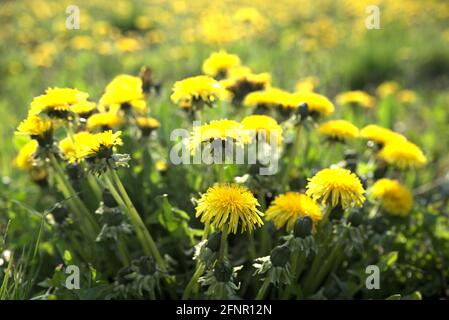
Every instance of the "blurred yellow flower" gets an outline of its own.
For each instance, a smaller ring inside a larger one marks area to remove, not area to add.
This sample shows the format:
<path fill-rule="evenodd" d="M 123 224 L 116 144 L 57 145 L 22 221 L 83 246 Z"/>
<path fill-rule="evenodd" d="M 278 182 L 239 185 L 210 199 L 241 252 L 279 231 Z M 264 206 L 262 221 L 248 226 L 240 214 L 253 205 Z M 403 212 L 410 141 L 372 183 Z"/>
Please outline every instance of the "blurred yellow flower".
<path fill-rule="evenodd" d="M 223 76 L 227 75 L 228 70 L 235 67 L 239 66 L 241 62 L 239 57 L 234 54 L 230 54 L 223 50 L 212 53 L 204 62 L 202 66 L 203 73 L 209 76 L 214 77 L 222 75 Z"/>
<path fill-rule="evenodd" d="M 75 158 L 77 159 L 71 159 L 78 162 L 96 157 L 101 159 L 106 158 L 110 158 L 113 153 L 113 147 L 123 145 L 121 137 L 122 132 L 120 131 L 113 133 L 112 130 L 101 132 L 101 133 L 86 135 L 79 136 L 79 140 L 75 140 L 75 149 L 76 147 Z"/>
<path fill-rule="evenodd" d="M 90 115 L 95 109 L 96 111 L 96 103 L 89 101 L 85 100 L 74 104 L 71 107 L 71 111 L 78 115 L 82 117 L 86 117 Z"/>
<path fill-rule="evenodd" d="M 264 90 L 252 92 L 247 95 L 244 100 L 243 104 L 248 107 L 265 107 L 263 108 L 279 107 L 288 109 L 298 107 L 292 103 L 292 95 L 288 92 L 281 89 L 271 87 Z"/>
<path fill-rule="evenodd" d="M 76 160 L 81 159 L 84 157 L 80 153 L 82 149 L 81 146 L 86 142 L 93 138 L 93 134 L 86 132 L 80 132 L 73 135 L 60 140 L 59 144 L 59 148 L 61 152 L 63 157 L 67 160 L 72 163 L 78 161 Z"/>
<path fill-rule="evenodd" d="M 344 209 L 355 206 L 361 207 L 365 201 L 364 195 L 365 191 L 358 177 L 349 170 L 341 168 L 328 168 L 320 171 L 311 178 L 308 179 L 307 189 L 306 194 L 316 201 L 321 199 L 321 203 L 335 207 L 339 205 Z"/>
<path fill-rule="evenodd" d="M 157 119 L 150 117 L 138 117 L 136 120 L 136 125 L 141 129 L 156 129 L 160 127 L 160 123 Z"/>
<path fill-rule="evenodd" d="M 392 141 L 399 140 L 405 141 L 406 139 L 404 136 L 398 133 L 391 130 L 374 124 L 370 124 L 361 129 L 360 136 L 365 139 L 373 141 L 381 145 L 383 145 Z"/>
<path fill-rule="evenodd" d="M 28 135 L 33 138 L 38 137 L 43 137 L 47 135 L 52 129 L 52 124 L 51 120 L 34 115 L 30 115 L 20 123 L 17 129 L 16 134 L 21 135 Z"/>
<path fill-rule="evenodd" d="M 266 219 L 273 221 L 277 229 L 280 229 L 286 226 L 287 232 L 293 230 L 294 225 L 298 218 L 307 216 L 311 218 L 315 226 L 315 224 L 322 219 L 322 215 L 320 207 L 313 199 L 306 195 L 298 192 L 289 192 L 277 196 L 269 207 L 266 212 Z"/>
<path fill-rule="evenodd" d="M 322 134 L 330 138 L 335 139 L 340 141 L 344 141 L 348 139 L 353 139 L 358 137 L 359 133 L 359 129 L 350 122 L 345 120 L 331 120 L 319 126 L 318 131 Z"/>
<path fill-rule="evenodd" d="M 264 225 L 261 217 L 264 214 L 256 208 L 260 205 L 257 200 L 247 188 L 234 184 L 218 184 L 209 188 L 205 194 L 199 199 L 196 209 L 196 217 L 201 217 L 201 222 L 228 233 L 237 233 L 239 225 L 242 233 L 246 231 L 251 233 L 255 228 Z"/>
<path fill-rule="evenodd" d="M 318 77 L 314 76 L 310 76 L 296 82 L 295 87 L 295 91 L 298 92 L 314 92 L 317 85 L 318 85 L 319 81 Z"/>
<path fill-rule="evenodd" d="M 390 165 L 403 169 L 410 168 L 418 168 L 423 166 L 426 164 L 427 160 L 425 156 L 419 147 L 411 142 L 407 141 L 399 140 L 394 140 L 384 145 L 378 154 L 379 159 L 383 160 Z"/>
<path fill-rule="evenodd" d="M 88 93 L 83 92 L 76 89 L 66 88 L 48 88 L 45 93 L 45 94 L 34 98 L 32 102 L 31 101 L 30 111 L 29 111 L 31 115 L 38 115 L 44 113 L 52 117 L 66 117 L 71 110 L 71 106 L 86 100 L 89 96 Z"/>
<path fill-rule="evenodd" d="M 326 97 L 322 95 L 316 93 L 310 92 L 298 92 L 293 94 L 294 105 L 298 106 L 302 103 L 307 103 L 308 108 L 309 112 L 313 115 L 322 116 L 328 116 L 334 112 L 335 108 L 333 103 Z"/>
<path fill-rule="evenodd" d="M 281 145 L 283 141 L 282 131 L 282 127 L 279 125 L 275 119 L 269 116 L 263 115 L 252 115 L 244 118 L 241 122 L 242 126 L 243 126 L 243 130 L 248 130 L 252 131 L 257 135 L 261 133 L 265 135 L 265 139 L 269 144 L 271 141 L 271 137 L 275 138 L 277 145 Z"/>
<path fill-rule="evenodd" d="M 405 216 L 409 214 L 413 206 L 413 197 L 409 189 L 396 180 L 388 179 L 384 178 L 376 181 L 370 189 L 370 193 L 374 199 L 379 200 L 381 208 L 386 212 L 393 215 L 400 216 Z"/>
<path fill-rule="evenodd" d="M 36 140 L 32 140 L 28 142 L 19 150 L 19 151 L 15 159 L 14 158 L 14 163 L 16 167 L 24 171 L 29 171 L 32 167 L 32 161 L 35 154 L 38 148 L 38 143 Z"/>
<path fill-rule="evenodd" d="M 360 90 L 355 90 L 357 91 L 350 91 L 344 92 L 339 94 L 336 98 L 337 103 L 341 105 L 355 105 L 360 106 L 364 108 L 370 108 L 374 107 L 375 103 L 376 102 L 374 97 L 370 96 L 369 94 L 365 92 Z"/>
<path fill-rule="evenodd" d="M 393 81 L 388 81 L 381 83 L 377 88 L 377 93 L 380 97 L 384 97 L 395 93 L 399 90 L 400 87 L 398 83 Z"/>
<path fill-rule="evenodd" d="M 143 113 L 147 111 L 146 104 L 144 97 L 141 78 L 124 74 L 122 74 L 115 77 L 106 87 L 105 92 L 101 98 L 100 101 L 101 106 L 108 110 L 117 109 L 117 106 L 125 110 L 132 109 L 139 113 Z"/>
<path fill-rule="evenodd" d="M 97 129 L 107 130 L 109 129 L 113 129 L 118 127 L 124 123 L 124 119 L 119 114 L 112 112 L 108 112 L 104 113 L 100 113 L 92 114 L 87 120 L 87 128 L 89 131 L 93 131 Z"/>
<path fill-rule="evenodd" d="M 241 146 L 249 140 L 248 136 L 244 130 L 242 124 L 236 121 L 224 119 L 225 120 L 213 120 L 209 123 L 198 127 L 194 127 L 192 134 L 190 138 L 190 151 L 194 154 L 199 146 L 204 142 L 211 142 L 214 140 L 218 139 L 223 141 L 227 141 L 229 139 Z"/>
<path fill-rule="evenodd" d="M 417 97 L 415 92 L 412 90 L 402 90 L 397 93 L 397 97 L 400 102 L 404 104 L 410 104 L 415 102 Z"/>
<path fill-rule="evenodd" d="M 223 86 L 219 82 L 208 76 L 195 76 L 197 77 L 192 77 L 179 81 L 175 82 L 172 91 L 171 100 L 182 108 L 190 108 L 195 102 L 201 102 L 210 105 L 220 100 L 225 100 L 228 98 L 229 94 Z"/>

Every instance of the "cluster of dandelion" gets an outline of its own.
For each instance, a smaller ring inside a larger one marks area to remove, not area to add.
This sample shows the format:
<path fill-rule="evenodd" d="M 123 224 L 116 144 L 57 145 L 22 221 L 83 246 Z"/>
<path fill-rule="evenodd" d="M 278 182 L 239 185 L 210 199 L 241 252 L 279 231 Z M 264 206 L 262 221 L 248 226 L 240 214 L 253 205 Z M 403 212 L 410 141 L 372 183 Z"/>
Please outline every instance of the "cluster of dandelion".
<path fill-rule="evenodd" d="M 216 144 L 220 149 L 228 140 L 243 148 L 262 137 L 247 135 L 249 129 L 276 140 L 276 147 L 269 150 L 281 164 L 279 172 L 265 176 L 257 175 L 258 162 L 250 166 L 225 163 L 206 165 L 169 167 L 160 155 L 169 153 L 167 144 L 156 134 L 161 122 L 149 115 L 148 97 L 156 102 L 160 99 L 145 81 L 146 68 L 139 76 L 119 75 L 110 82 L 98 102 L 89 101 L 87 93 L 71 88 L 51 88 L 32 101 L 28 116 L 17 128 L 17 134 L 28 136 L 29 140 L 20 151 L 15 163 L 43 188 L 53 191 L 60 199 L 58 206 L 49 211 L 49 221 L 71 252 L 88 266 L 93 266 L 109 279 L 113 290 L 110 298 L 202 298 L 229 299 L 238 297 L 291 299 L 338 296 L 347 293 L 343 287 L 339 292 L 323 292 L 327 288 L 334 287 L 342 270 L 352 263 L 359 263 L 364 253 L 372 248 L 371 238 L 380 233 L 372 224 L 380 219 L 401 219 L 406 222 L 415 205 L 413 196 L 403 180 L 407 170 L 422 167 L 427 161 L 421 149 L 401 134 L 374 124 L 359 129 L 353 122 L 343 119 L 322 120 L 339 111 L 330 99 L 316 91 L 316 78 L 298 82 L 294 91 L 273 87 L 270 73 L 255 73 L 243 64 L 238 56 L 222 51 L 211 54 L 203 63 L 203 74 L 175 82 L 170 98 L 180 111 L 173 107 L 169 113 L 179 115 L 191 131 L 188 141 L 192 154 L 199 146 Z M 349 104 L 366 112 L 376 106 L 376 99 L 363 91 L 343 92 L 335 98 L 339 106 Z M 199 127 L 192 127 L 191 120 L 205 116 L 204 107 L 215 108 L 225 104 L 226 115 L 222 118 L 213 118 Z M 310 154 L 312 138 L 323 142 L 316 148 L 321 154 Z"/>

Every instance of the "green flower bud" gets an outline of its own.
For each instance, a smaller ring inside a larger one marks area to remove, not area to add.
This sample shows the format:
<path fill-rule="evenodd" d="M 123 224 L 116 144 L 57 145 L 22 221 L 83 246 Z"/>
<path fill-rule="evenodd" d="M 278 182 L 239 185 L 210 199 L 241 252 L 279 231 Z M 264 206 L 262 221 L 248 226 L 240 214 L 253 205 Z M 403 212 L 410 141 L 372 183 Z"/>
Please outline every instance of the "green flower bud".
<path fill-rule="evenodd" d="M 230 281 L 231 279 L 233 270 L 231 265 L 227 262 L 222 261 L 218 263 L 217 264 L 214 269 L 214 275 L 217 281 L 220 282 L 225 283 Z"/>
<path fill-rule="evenodd" d="M 296 220 L 294 227 L 294 236 L 298 238 L 305 238 L 310 235 L 311 235 L 313 226 L 313 220 L 308 216 L 304 217 L 301 217 Z"/>
<path fill-rule="evenodd" d="M 355 227 L 359 226 L 363 221 L 363 216 L 361 211 L 360 210 L 356 210 L 352 212 L 351 213 L 348 218 L 348 221 Z"/>
<path fill-rule="evenodd" d="M 283 267 L 287 264 L 290 259 L 290 257 L 291 251 L 287 245 L 282 245 L 276 247 L 272 250 L 270 255 L 270 259 L 274 267 Z"/>

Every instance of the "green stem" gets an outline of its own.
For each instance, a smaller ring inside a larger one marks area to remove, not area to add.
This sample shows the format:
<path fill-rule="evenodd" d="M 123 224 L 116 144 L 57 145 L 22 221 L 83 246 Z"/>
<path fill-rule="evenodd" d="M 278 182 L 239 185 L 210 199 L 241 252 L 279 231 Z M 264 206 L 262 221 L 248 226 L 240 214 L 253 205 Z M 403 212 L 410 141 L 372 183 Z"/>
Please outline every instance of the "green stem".
<path fill-rule="evenodd" d="M 281 297 L 281 299 L 286 300 L 290 298 L 290 294 L 293 287 L 297 285 L 297 282 L 301 274 L 304 267 L 304 264 L 306 260 L 306 255 L 301 253 L 299 249 L 295 249 L 292 255 L 291 261 L 292 279 L 292 280 L 290 284 L 286 287 Z"/>
<path fill-rule="evenodd" d="M 182 298 L 184 300 L 188 300 L 190 296 L 191 293 L 197 285 L 198 280 L 200 276 L 201 276 L 205 269 L 205 267 L 203 263 L 199 262 L 193 275 L 185 289 L 183 293 Z"/>
<path fill-rule="evenodd" d="M 84 225 L 86 231 L 91 239 L 95 239 L 99 231 L 99 227 L 91 214 L 84 204 L 79 198 L 77 194 L 65 176 L 64 172 L 59 163 L 53 154 L 50 154 L 49 157 L 54 170 L 55 177 L 61 191 L 66 198 L 71 210 L 78 218 L 80 224 Z"/>
<path fill-rule="evenodd" d="M 228 226 L 226 223 L 223 230 L 222 230 L 220 242 L 220 247 L 219 251 L 218 262 L 222 262 L 224 259 L 225 254 L 226 250 L 227 238 L 228 230 Z"/>
<path fill-rule="evenodd" d="M 253 233 L 248 233 L 248 247 L 250 260 L 255 260 L 257 256 L 256 253 L 256 249 L 254 240 L 254 236 Z"/>
<path fill-rule="evenodd" d="M 265 296 L 266 292 L 269 287 L 270 283 L 270 278 L 267 276 L 264 281 L 257 294 L 255 299 L 258 300 L 263 300 Z"/>
<path fill-rule="evenodd" d="M 301 131 L 301 127 L 299 124 L 296 128 L 295 136 L 292 148 L 290 149 L 290 153 L 289 153 L 287 165 L 285 169 L 281 178 L 281 187 L 285 190 L 289 189 L 288 188 L 289 175 L 292 168 L 294 164 L 296 157 L 297 154 L 299 150 L 300 142 Z"/>
<path fill-rule="evenodd" d="M 166 265 L 150 233 L 143 222 L 134 205 L 128 195 L 120 179 L 114 169 L 109 168 L 109 174 L 112 178 L 118 188 L 118 193 L 112 182 L 108 176 L 107 179 L 107 183 L 111 189 L 111 193 L 119 204 L 119 206 L 121 202 L 123 209 L 127 212 L 134 227 L 137 235 L 141 243 L 145 253 L 154 257 L 158 265 L 162 270 L 166 271 Z"/>

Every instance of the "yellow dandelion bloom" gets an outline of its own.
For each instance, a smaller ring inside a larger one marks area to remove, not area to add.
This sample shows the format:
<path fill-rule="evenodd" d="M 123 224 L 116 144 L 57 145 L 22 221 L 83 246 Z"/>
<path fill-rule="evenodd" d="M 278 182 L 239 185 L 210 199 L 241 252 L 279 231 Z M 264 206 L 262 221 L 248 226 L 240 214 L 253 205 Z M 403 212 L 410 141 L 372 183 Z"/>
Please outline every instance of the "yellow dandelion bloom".
<path fill-rule="evenodd" d="M 210 142 L 214 140 L 219 139 L 225 141 L 229 139 L 233 141 L 238 145 L 242 145 L 249 140 L 248 136 L 244 130 L 242 124 L 236 121 L 232 120 L 222 119 L 224 120 L 214 120 L 207 124 L 198 127 L 194 127 L 190 140 L 190 148 L 193 154 L 196 150 L 203 142 Z"/>
<path fill-rule="evenodd" d="M 412 194 L 409 189 L 396 180 L 388 179 L 384 178 L 375 182 L 370 189 L 370 193 L 374 199 L 379 201 L 382 209 L 386 212 L 393 215 L 400 216 L 405 216 L 409 214 L 412 209 L 413 205 L 413 198 Z"/>
<path fill-rule="evenodd" d="M 29 171 L 32 167 L 32 160 L 38 148 L 38 142 L 35 140 L 31 140 L 22 147 L 19 151 L 15 159 L 14 158 L 14 163 L 16 167 L 24 171 Z"/>
<path fill-rule="evenodd" d="M 393 94 L 398 91 L 400 87 L 398 83 L 393 81 L 387 81 L 382 83 L 378 86 L 376 91 L 377 91 L 378 96 L 383 97 Z"/>
<path fill-rule="evenodd" d="M 293 230 L 294 225 L 298 218 L 307 216 L 311 218 L 315 226 L 315 224 L 322 219 L 322 215 L 320 207 L 313 199 L 306 195 L 298 192 L 287 192 L 287 193 L 277 196 L 269 207 L 266 212 L 266 219 L 273 221 L 277 229 L 280 229 L 286 226 L 287 232 Z"/>
<path fill-rule="evenodd" d="M 91 139 L 94 139 L 92 133 L 86 132 L 80 132 L 75 134 L 71 137 L 67 137 L 63 139 L 59 142 L 59 148 L 61 152 L 63 157 L 71 163 L 75 162 L 83 157 L 81 153 L 83 148 L 81 147 L 85 144 L 88 144 Z"/>
<path fill-rule="evenodd" d="M 87 120 L 87 128 L 89 131 L 93 131 L 97 129 L 102 129 L 104 130 L 117 128 L 118 127 L 124 123 L 124 120 L 119 114 L 111 112 L 108 112 L 104 113 L 97 113 L 90 116 Z"/>
<path fill-rule="evenodd" d="M 281 89 L 271 87 L 264 90 L 258 91 L 253 92 L 248 94 L 243 101 L 243 105 L 250 107 L 264 107 L 268 108 L 272 107 L 293 108 L 298 107 L 292 103 L 292 97 L 291 93 Z"/>
<path fill-rule="evenodd" d="M 382 145 L 397 140 L 406 141 L 406 138 L 402 135 L 389 129 L 377 125 L 371 124 L 366 126 L 360 130 L 360 136 L 365 139 L 370 140 Z"/>
<path fill-rule="evenodd" d="M 360 106 L 364 108 L 370 108 L 374 107 L 376 101 L 374 97 L 365 92 L 360 90 L 355 90 L 357 91 L 349 91 L 341 93 L 336 97 L 336 100 L 339 105 L 355 105 Z"/>
<path fill-rule="evenodd" d="M 334 207 L 341 205 L 343 209 L 355 206 L 361 207 L 365 200 L 364 195 L 365 191 L 358 177 L 349 170 L 341 168 L 328 168 L 320 171 L 313 177 L 308 179 L 307 189 L 306 194 L 316 201 L 321 199 L 321 203 L 325 203 Z"/>
<path fill-rule="evenodd" d="M 100 100 L 100 104 L 110 110 L 114 105 L 124 109 L 132 109 L 140 113 L 147 112 L 142 86 L 142 82 L 141 78 L 124 74 L 122 74 L 117 76 L 107 85 L 104 93 Z"/>
<path fill-rule="evenodd" d="M 308 108 L 310 113 L 315 114 L 319 116 L 328 116 L 334 112 L 335 108 L 334 104 L 326 97 L 322 95 L 316 93 L 310 92 L 298 92 L 293 94 L 293 100 L 294 105 L 298 106 L 302 103 L 307 103 Z"/>
<path fill-rule="evenodd" d="M 404 104 L 410 104 L 415 102 L 417 98 L 416 93 L 412 90 L 402 90 L 397 93 L 397 97 L 400 102 Z"/>
<path fill-rule="evenodd" d="M 318 85 L 319 81 L 318 77 L 314 76 L 310 76 L 296 82 L 295 87 L 295 91 L 298 92 L 314 92 L 317 85 Z"/>
<path fill-rule="evenodd" d="M 268 72 L 256 74 L 252 72 L 250 68 L 242 66 L 239 67 L 233 68 L 228 71 L 228 77 L 220 81 L 220 82 L 228 91 L 232 92 L 233 99 L 240 102 L 251 92 L 264 90 L 266 88 L 271 84 L 271 76 Z"/>
<path fill-rule="evenodd" d="M 114 146 L 124 145 L 121 137 L 122 132 L 120 131 L 113 133 L 111 130 L 100 133 L 80 136 L 79 140 L 75 141 L 75 159 L 71 158 L 71 162 L 77 161 L 78 162 L 95 157 L 104 158 L 108 158 L 112 155 Z"/>
<path fill-rule="evenodd" d="M 152 130 L 156 129 L 160 127 L 160 123 L 157 119 L 150 117 L 138 117 L 136 120 L 136 125 L 141 129 L 150 129 Z"/>
<path fill-rule="evenodd" d="M 83 116 L 84 116 L 91 114 L 95 109 L 96 111 L 96 103 L 89 101 L 85 100 L 74 104 L 71 107 L 71 111 L 78 115 Z"/>
<path fill-rule="evenodd" d="M 318 131 L 322 134 L 333 139 L 343 141 L 348 139 L 352 139 L 358 137 L 359 133 L 359 129 L 350 122 L 345 120 L 331 120 L 319 126 Z"/>
<path fill-rule="evenodd" d="M 16 134 L 23 135 L 28 135 L 32 137 L 43 137 L 47 135 L 52 129 L 52 124 L 51 120 L 34 115 L 30 115 L 20 123 L 17 129 Z"/>
<path fill-rule="evenodd" d="M 243 119 L 241 123 L 244 130 L 248 130 L 254 132 L 256 135 L 262 132 L 265 136 L 266 141 L 270 144 L 272 134 L 275 139 L 277 141 L 277 145 L 281 145 L 283 141 L 282 131 L 282 127 L 279 125 L 275 119 L 269 116 L 263 115 L 251 115 Z"/>
<path fill-rule="evenodd" d="M 45 94 L 34 98 L 31 103 L 30 110 L 30 115 L 38 115 L 42 113 L 46 113 L 50 116 L 60 117 L 58 116 L 66 116 L 67 113 L 71 111 L 71 106 L 86 100 L 90 96 L 86 93 L 76 89 L 68 88 L 48 88 L 45 93 Z"/>
<path fill-rule="evenodd" d="M 196 217 L 201 217 L 201 222 L 207 225 L 211 225 L 217 229 L 231 233 L 237 233 L 239 225 L 242 233 L 246 231 L 251 232 L 257 227 L 263 226 L 263 222 L 261 218 L 264 214 L 256 208 L 260 205 L 252 193 L 245 187 L 234 184 L 218 184 L 209 188 L 205 194 L 199 199 L 196 209 Z"/>
<path fill-rule="evenodd" d="M 168 166 L 169 167 L 167 162 L 163 160 L 158 160 L 157 162 L 156 160 L 155 166 L 156 170 L 160 172 L 164 172 L 168 170 Z"/>
<path fill-rule="evenodd" d="M 226 74 L 229 69 L 239 66 L 241 62 L 239 57 L 234 54 L 230 54 L 223 50 L 217 52 L 213 52 L 204 62 L 202 67 L 203 73 L 209 76 L 214 77 L 221 74 Z"/>
<path fill-rule="evenodd" d="M 206 76 L 195 76 L 197 77 L 192 77 L 179 81 L 175 82 L 172 91 L 171 100 L 182 108 L 190 108 L 195 102 L 202 102 L 208 105 L 210 105 L 220 100 L 225 100 L 228 98 L 229 94 L 225 88 L 217 81 L 210 77 Z"/>
<path fill-rule="evenodd" d="M 418 168 L 423 166 L 426 164 L 427 160 L 421 149 L 416 145 L 408 141 L 396 140 L 385 144 L 378 154 L 379 159 L 383 160 L 390 165 L 403 169 L 410 168 Z"/>

